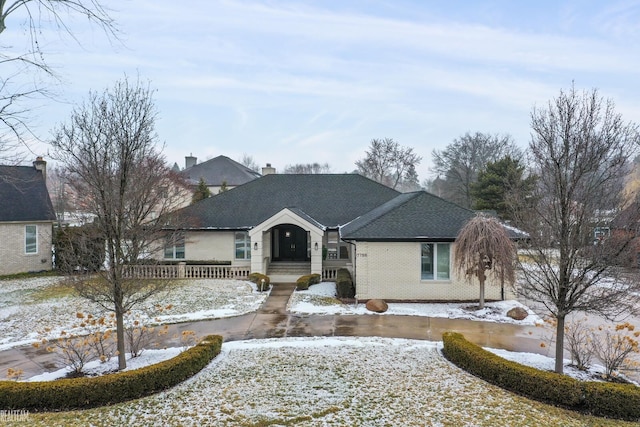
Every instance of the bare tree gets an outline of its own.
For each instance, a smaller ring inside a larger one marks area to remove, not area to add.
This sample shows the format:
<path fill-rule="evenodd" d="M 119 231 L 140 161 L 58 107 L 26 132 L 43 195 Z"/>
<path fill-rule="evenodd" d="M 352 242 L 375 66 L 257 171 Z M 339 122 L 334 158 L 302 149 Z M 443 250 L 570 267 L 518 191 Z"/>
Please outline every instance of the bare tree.
<path fill-rule="evenodd" d="M 467 133 L 460 138 L 456 139 L 443 150 L 433 150 L 432 155 L 434 164 L 432 171 L 444 180 L 444 192 L 443 197 L 464 207 L 471 208 L 473 203 L 471 187 L 477 181 L 478 173 L 486 167 L 487 163 L 496 161 L 508 155 L 516 159 L 523 157 L 510 135 L 494 135 L 477 132 L 473 134 Z"/>
<path fill-rule="evenodd" d="M 290 165 L 286 165 L 283 171 L 284 174 L 324 174 L 331 173 L 332 168 L 328 163 L 320 164 L 316 162 L 315 163 L 299 164 Z"/>
<path fill-rule="evenodd" d="M 50 23 L 77 41 L 72 29 L 67 24 L 68 15 L 79 15 L 84 16 L 104 30 L 107 35 L 117 37 L 114 21 L 98 0 L 16 0 L 12 1 L 0 0 L 0 36 L 6 31 L 9 18 L 23 14 L 28 36 L 22 53 L 18 55 L 0 53 L 0 161 L 20 159 L 17 154 L 11 154 L 19 149 L 20 145 L 26 145 L 26 141 L 31 138 L 37 139 L 29 127 L 30 111 L 28 101 L 37 98 L 51 98 L 47 83 L 57 79 L 56 74 L 46 61 L 42 46 L 47 46 L 40 41 L 42 27 Z M 5 45 L 0 45 L 4 52 L 16 50 Z M 26 74 L 30 75 L 30 79 L 19 79 Z"/>
<path fill-rule="evenodd" d="M 93 231 L 98 234 L 89 240 L 101 239 L 105 244 L 106 255 L 105 268 L 98 279 L 77 280 L 75 284 L 80 295 L 115 313 L 120 370 L 126 367 L 123 317 L 126 312 L 161 289 L 161 283 L 127 279 L 125 274 L 127 266 L 145 258 L 151 258 L 165 246 L 165 239 L 172 239 L 164 230 L 171 221 L 171 214 L 184 199 L 186 188 L 166 163 L 164 157 L 156 146 L 157 136 L 154 131 L 156 112 L 152 99 L 152 91 L 138 81 L 134 84 L 126 78 L 100 94 L 92 92 L 87 102 L 73 111 L 70 121 L 59 128 L 52 143 L 55 156 L 66 168 L 70 186 L 87 200 L 89 213 L 95 215 Z"/>
<path fill-rule="evenodd" d="M 414 153 L 413 148 L 400 146 L 399 143 L 390 138 L 372 139 L 369 149 L 365 154 L 365 158 L 355 161 L 359 174 L 360 174 L 392 188 L 395 189 L 402 185 L 404 179 L 417 183 L 417 175 L 415 172 L 415 168 L 423 158 Z"/>
<path fill-rule="evenodd" d="M 243 153 L 242 157 L 239 162 L 243 165 L 256 172 L 260 172 L 260 168 L 258 164 L 253 157 L 253 156 L 246 154 L 248 153 Z"/>
<path fill-rule="evenodd" d="M 609 319 L 632 312 L 637 299 L 634 294 L 639 288 L 637 282 L 623 280 L 616 266 L 636 234 L 622 229 L 614 237 L 598 245 L 593 244 L 595 227 L 611 225 L 611 218 L 619 207 L 623 196 L 621 179 L 640 142 L 637 124 L 625 123 L 615 111 L 613 102 L 602 98 L 595 89 L 590 91 L 577 91 L 573 85 L 569 91 L 563 91 L 544 108 L 534 108 L 531 114 L 532 139 L 529 145 L 530 161 L 538 176 L 534 206 L 521 213 L 518 223 L 530 234 L 529 263 L 521 263 L 523 279 L 521 291 L 526 298 L 543 305 L 557 321 L 555 357 L 555 371 L 563 373 L 563 350 L 566 315 L 578 311 L 597 313 Z M 639 217 L 637 205 L 627 215 L 626 226 L 636 228 Z"/>
<path fill-rule="evenodd" d="M 469 280 L 474 276 L 478 278 L 480 290 L 479 297 L 479 308 L 483 310 L 485 299 L 485 285 L 488 270 L 492 270 L 496 278 L 504 279 L 505 283 L 512 285 L 515 281 L 515 268 L 516 248 L 504 227 L 497 219 L 488 216 L 478 215 L 467 222 L 456 239 L 454 255 L 456 272 L 463 274 Z"/>

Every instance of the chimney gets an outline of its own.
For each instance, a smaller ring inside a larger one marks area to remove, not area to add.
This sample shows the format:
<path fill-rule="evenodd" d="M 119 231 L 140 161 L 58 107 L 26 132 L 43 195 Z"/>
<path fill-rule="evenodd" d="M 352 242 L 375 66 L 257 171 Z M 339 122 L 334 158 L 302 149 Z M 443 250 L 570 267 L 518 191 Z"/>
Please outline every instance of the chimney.
<path fill-rule="evenodd" d="M 33 163 L 34 168 L 42 173 L 45 183 L 46 181 L 46 166 L 47 162 L 43 160 L 44 159 L 40 156 L 39 155 Z"/>
<path fill-rule="evenodd" d="M 191 152 L 191 154 L 189 156 L 185 156 L 185 169 L 187 169 L 197 164 L 197 157 L 193 157 Z"/>
<path fill-rule="evenodd" d="M 265 165 L 267 166 L 262 168 L 262 174 L 263 176 L 267 175 L 274 174 L 276 173 L 276 169 L 272 167 L 270 163 L 268 163 Z"/>

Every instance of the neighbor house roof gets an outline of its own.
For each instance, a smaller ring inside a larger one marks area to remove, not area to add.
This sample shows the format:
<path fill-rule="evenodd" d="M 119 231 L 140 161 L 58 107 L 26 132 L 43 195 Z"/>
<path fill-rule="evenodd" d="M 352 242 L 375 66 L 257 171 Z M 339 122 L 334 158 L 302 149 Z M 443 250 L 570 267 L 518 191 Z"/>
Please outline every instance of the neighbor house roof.
<path fill-rule="evenodd" d="M 390 188 L 357 174 L 311 174 L 307 175 L 285 174 L 267 175 L 230 190 L 201 201 L 180 211 L 189 222 L 192 228 L 207 229 L 249 229 L 276 214 L 284 208 L 288 208 L 295 212 L 302 212 L 317 223 L 329 228 L 341 226 L 385 203 L 397 197 L 400 193 Z"/>
<path fill-rule="evenodd" d="M 402 194 L 367 213 L 355 219 L 341 228 L 341 238 L 351 240 L 412 240 L 419 239 L 424 240 L 453 241 L 467 221 L 475 216 L 475 212 L 464 208 L 424 191 Z"/>
<path fill-rule="evenodd" d="M 39 221 L 54 221 L 56 217 L 46 186 L 42 172 L 30 166 L 12 166 L 0 165 L 0 222 L 14 221 L 18 222 Z"/>
<path fill-rule="evenodd" d="M 221 186 L 223 182 L 232 187 L 241 185 L 253 180 L 261 176 L 261 174 L 225 156 L 221 155 L 183 170 L 181 173 L 191 185 L 197 185 L 201 177 L 208 186 Z"/>

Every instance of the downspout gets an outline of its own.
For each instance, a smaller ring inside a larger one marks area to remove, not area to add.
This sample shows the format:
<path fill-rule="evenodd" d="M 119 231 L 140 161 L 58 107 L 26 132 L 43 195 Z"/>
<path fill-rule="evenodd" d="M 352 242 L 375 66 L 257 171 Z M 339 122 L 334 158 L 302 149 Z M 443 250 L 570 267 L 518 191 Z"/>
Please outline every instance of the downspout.
<path fill-rule="evenodd" d="M 357 266 L 356 258 L 357 260 L 356 253 L 356 244 L 344 239 L 340 238 L 340 241 L 342 241 L 353 246 L 353 267 L 353 280 L 354 286 L 356 290 L 356 297 L 357 295 L 357 285 L 356 276 L 357 278 L 356 269 L 356 264 Z"/>

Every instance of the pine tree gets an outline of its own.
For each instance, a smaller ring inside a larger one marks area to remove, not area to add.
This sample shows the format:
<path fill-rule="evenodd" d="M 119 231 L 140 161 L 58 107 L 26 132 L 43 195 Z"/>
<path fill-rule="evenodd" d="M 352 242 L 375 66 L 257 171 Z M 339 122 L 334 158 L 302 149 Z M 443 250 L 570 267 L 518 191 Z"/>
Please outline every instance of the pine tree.
<path fill-rule="evenodd" d="M 220 194 L 229 190 L 228 186 L 226 181 L 223 181 L 219 190 L 218 194 Z"/>
<path fill-rule="evenodd" d="M 192 204 L 198 202 L 207 198 L 211 196 L 211 192 L 207 186 L 207 185 L 203 178 L 201 177 L 199 181 L 198 185 L 192 197 Z"/>
<path fill-rule="evenodd" d="M 514 211 L 523 207 L 519 202 L 529 200 L 535 186 L 536 176 L 532 175 L 525 177 L 525 168 L 520 161 L 509 156 L 505 156 L 500 160 L 488 163 L 483 171 L 478 174 L 478 181 L 471 186 L 471 193 L 474 203 L 473 208 L 479 210 L 494 210 L 501 219 L 512 220 L 514 216 Z"/>

